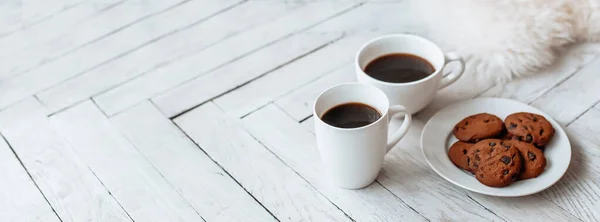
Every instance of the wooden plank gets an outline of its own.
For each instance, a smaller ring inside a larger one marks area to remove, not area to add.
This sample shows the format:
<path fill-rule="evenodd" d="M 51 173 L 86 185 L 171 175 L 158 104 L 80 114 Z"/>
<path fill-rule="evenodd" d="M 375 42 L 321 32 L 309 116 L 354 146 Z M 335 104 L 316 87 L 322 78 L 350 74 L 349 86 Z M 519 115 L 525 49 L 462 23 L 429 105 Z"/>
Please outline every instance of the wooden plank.
<path fill-rule="evenodd" d="M 235 60 L 254 51 L 292 34 L 300 31 L 349 9 L 359 4 L 351 1 L 338 1 L 334 2 L 315 2 L 292 12 L 269 23 L 262 25 L 223 41 L 211 47 L 196 54 L 142 76 L 115 88 L 94 98 L 103 111 L 109 115 L 112 115 L 142 101 L 181 84 L 227 63 Z"/>
<path fill-rule="evenodd" d="M 270 1 L 266 2 L 247 2 L 223 12 L 189 28 L 185 29 L 147 45 L 129 54 L 86 73 L 61 83 L 41 92 L 37 96 L 48 109 L 52 113 L 65 108 L 77 102 L 82 101 L 116 86 L 159 67 L 167 65 L 183 57 L 188 56 L 219 41 L 228 38 L 256 25 L 273 19 L 300 6 L 302 4 L 285 4 Z M 207 16 L 214 12 L 207 10 L 201 10 L 196 13 L 203 13 Z"/>
<path fill-rule="evenodd" d="M 163 116 L 150 102 L 145 102 L 116 116 L 111 119 L 132 143 L 181 194 L 207 221 L 274 221 L 273 217 L 258 203 L 223 170 L 216 164 L 168 119 Z"/>
<path fill-rule="evenodd" d="M 211 102 L 209 102 L 176 118 L 175 121 L 184 131 L 192 139 L 214 160 L 233 177 L 252 195 L 280 221 L 300 221 L 304 220 L 319 221 L 350 221 L 336 206 L 331 203 L 308 183 L 257 141 L 237 123 L 237 119 L 228 117 Z"/>
<path fill-rule="evenodd" d="M 583 139 L 572 142 L 573 154 L 571 163 L 567 172 L 559 182 L 541 194 L 547 198 L 556 203 L 561 207 L 584 221 L 599 221 L 600 219 L 600 193 L 600 167 L 600 147 L 592 142 Z M 588 151 L 595 151 L 595 153 L 591 153 Z"/>
<path fill-rule="evenodd" d="M 18 12 L 18 22 L 12 22 L 5 26 L 0 26 L 0 38 L 17 31 L 22 30 L 35 25 L 47 19 L 57 15 L 79 4 L 83 0 L 61 0 L 57 1 L 30 0 L 26 1 L 9 1 L 7 2 L 15 4 L 10 4 L 13 9 L 17 8 Z"/>
<path fill-rule="evenodd" d="M 359 46 L 368 40 L 372 36 L 351 36 L 345 38 L 330 45 L 266 75 L 214 100 L 215 104 L 222 108 L 227 112 L 231 112 L 237 116 L 243 116 L 273 101 L 281 96 L 342 66 L 347 65 L 351 62 L 354 55 Z"/>
<path fill-rule="evenodd" d="M 597 70 L 600 69 L 600 59 L 595 59 L 580 70 L 571 77 L 552 89 L 532 103 L 532 105 L 541 109 L 545 112 L 553 117 L 558 122 L 564 125 L 568 124 L 582 114 L 591 107 L 595 105 L 600 99 L 600 88 L 596 86 L 600 85 L 600 78 L 597 78 Z"/>
<path fill-rule="evenodd" d="M 116 2 L 121 3 L 121 0 L 108 0 L 101 3 L 103 4 L 84 4 L 78 5 L 63 12 L 30 28 L 13 33 L 0 39 L 0 47 L 2 50 L 0 53 L 0 57 L 2 61 L 7 61 L 21 50 L 31 50 L 39 45 L 44 43 L 50 40 L 65 34 L 78 24 L 86 20 L 97 13 L 113 7 Z M 2 70 L 0 70 L 0 80 L 6 79 L 9 72 L 5 72 L 11 64 L 3 63 Z"/>
<path fill-rule="evenodd" d="M 298 34 L 286 39 L 279 41 L 256 52 L 188 82 L 174 89 L 151 99 L 165 115 L 172 117 L 202 103 L 207 101 L 263 75 L 285 64 L 290 61 L 309 53 L 341 37 L 336 34 L 331 35 L 325 34 Z"/>
<path fill-rule="evenodd" d="M 585 112 L 585 113 L 578 118 L 566 127 L 574 132 L 568 136 L 574 137 L 572 140 L 586 139 L 600 146 L 600 138 L 597 136 L 600 135 L 600 108 L 593 107 Z"/>
<path fill-rule="evenodd" d="M 63 221 L 131 221 L 124 211 L 106 189 L 74 152 L 71 146 L 64 141 L 47 119 L 43 106 L 32 97 L 24 101 L 14 105 L 0 113 L 0 131 L 11 144 L 14 151 L 38 185 L 40 189 Z"/>
<path fill-rule="evenodd" d="M 170 34 L 178 29 L 186 26 L 204 18 L 207 13 L 200 13 L 200 10 L 215 13 L 222 9 L 234 5 L 238 0 L 208 0 L 204 1 L 191 1 L 173 8 L 162 13 L 144 20 L 104 38 L 101 40 L 88 45 L 55 61 L 43 65 L 27 73 L 15 77 L 3 82 L 3 86 L 0 90 L 0 109 L 4 108 L 13 103 L 60 82 L 78 75 L 97 66 L 122 56 L 133 51 L 142 46 L 150 43 Z M 116 22 L 117 17 L 111 19 L 112 22 Z M 108 20 L 104 23 L 110 23 Z"/>
<path fill-rule="evenodd" d="M 300 123 L 301 127 L 302 126 L 306 129 L 314 134 L 314 117 L 312 116 Z"/>
<path fill-rule="evenodd" d="M 0 183 L 0 213 L 3 221 L 22 221 L 59 222 L 60 220 L 38 189 L 30 177 L 14 154 L 9 146 L 4 139 L 0 138 L 0 178 L 2 178 L 2 183 Z"/>
<path fill-rule="evenodd" d="M 355 9 L 312 28 L 307 32 L 316 32 L 314 33 L 328 32 L 345 33 L 346 35 L 369 34 L 375 34 L 379 35 L 399 33 L 413 33 L 424 32 L 426 28 L 418 24 L 414 16 L 409 13 L 408 1 L 385 2 L 384 1 L 371 0 L 363 5 Z M 397 13 L 401 11 L 403 13 Z"/>
<path fill-rule="evenodd" d="M 296 120 L 300 121 L 312 115 L 312 111 L 314 102 L 320 93 L 333 86 L 345 82 L 357 81 L 356 80 L 354 67 L 351 62 L 334 71 L 321 77 L 316 80 L 305 85 L 292 92 L 285 95 L 273 102 Z"/>
<path fill-rule="evenodd" d="M 103 11 L 86 21 L 81 21 L 76 25 L 71 25 L 69 32 L 55 38 L 51 38 L 42 44 L 12 53 L 8 56 L 3 58 L 4 64 L 0 69 L 0 79 L 7 79 L 31 70 L 36 67 L 53 61 L 81 47 L 92 43 L 116 31 L 128 26 L 142 18 L 146 17 L 161 10 L 170 5 L 175 4 L 170 0 L 169 1 L 153 2 L 149 2 L 144 8 L 140 7 L 140 3 L 136 1 L 127 1 L 114 7 L 109 7 L 108 11 Z M 46 30 L 46 33 L 39 36 L 53 36 L 46 34 L 55 32 Z M 81 6 L 88 6 L 92 4 L 81 4 Z M 112 0 L 106 2 L 117 2 Z"/>
<path fill-rule="evenodd" d="M 90 168 L 122 206 L 135 221 L 198 221 L 203 220 L 197 213 L 180 195 L 146 158 L 138 152 L 135 147 L 112 126 L 110 122 L 92 102 L 87 101 L 79 105 L 55 115 L 50 118 L 74 148 L 76 152 L 80 157 Z"/>
<path fill-rule="evenodd" d="M 498 97 L 514 99 L 527 103 L 530 103 L 576 73 L 586 65 L 597 57 L 600 51 L 600 44 L 584 43 L 574 46 L 564 53 L 561 59 L 557 60 L 555 64 L 548 68 L 537 73 L 530 77 L 514 80 L 506 83 L 498 84 L 484 92 L 481 96 L 490 97 Z"/>
<path fill-rule="evenodd" d="M 428 203 L 437 203 L 441 200 L 447 201 L 439 208 L 451 208 L 450 213 L 459 209 L 451 209 L 457 206 L 464 206 L 463 201 L 469 200 L 476 202 L 476 206 L 482 206 L 499 217 L 507 221 L 525 221 L 529 220 L 552 221 L 571 221 L 578 220 L 570 214 L 542 196 L 538 194 L 525 197 L 515 198 L 508 198 L 512 201 L 506 201 L 509 199 L 481 195 L 466 191 L 446 181 L 434 172 L 427 164 L 422 154 L 420 147 L 420 138 L 425 122 L 414 118 L 411 127 L 407 134 L 390 154 L 386 158 L 387 165 L 384 165 L 384 174 L 377 179 L 390 190 L 402 189 L 411 195 L 403 195 L 412 197 L 423 192 L 431 192 L 434 190 L 440 190 L 440 194 L 432 194 L 437 196 L 432 198 Z M 397 129 L 402 122 L 395 119 L 391 123 L 391 129 Z M 389 186 L 390 180 L 396 181 L 397 185 Z M 409 180 L 406 178 L 417 178 Z M 429 183 L 424 183 L 424 181 L 429 181 Z"/>
<path fill-rule="evenodd" d="M 343 210 L 357 221 L 365 221 L 377 216 L 377 220 L 406 221 L 419 220 L 412 208 L 431 221 L 458 220 L 463 219 L 502 220 L 467 198 L 458 188 L 452 187 L 446 188 L 441 178 L 436 180 L 424 164 L 417 165 L 412 163 L 412 158 L 402 155 L 403 159 L 393 159 L 390 167 L 390 159 L 386 159 L 385 178 L 394 178 L 379 180 L 386 188 L 377 183 L 373 183 L 366 189 L 349 192 L 345 190 L 331 187 L 323 177 L 320 168 L 320 161 L 314 135 L 302 127 L 295 121 L 274 105 L 269 105 L 244 118 L 244 125 L 249 132 L 281 159 L 313 185 L 319 189 Z M 399 216 L 406 217 L 401 219 L 393 219 Z M 399 180 L 398 176 L 404 178 Z M 386 190 L 391 190 L 393 194 Z"/>

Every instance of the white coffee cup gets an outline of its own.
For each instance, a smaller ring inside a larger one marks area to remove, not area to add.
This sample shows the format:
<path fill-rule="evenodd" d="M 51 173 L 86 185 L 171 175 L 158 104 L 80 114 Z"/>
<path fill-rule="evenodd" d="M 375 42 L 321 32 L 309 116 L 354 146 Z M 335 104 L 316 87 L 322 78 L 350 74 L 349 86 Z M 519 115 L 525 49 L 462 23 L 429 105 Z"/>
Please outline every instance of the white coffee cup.
<path fill-rule="evenodd" d="M 393 148 L 408 131 L 411 121 L 411 115 L 407 113 L 404 107 L 399 105 L 390 107 L 388 97 L 379 89 L 369 85 L 358 83 L 344 83 L 330 88 L 319 95 L 314 104 L 315 130 L 317 144 L 324 168 L 332 182 L 341 188 L 356 189 L 364 187 L 372 183 L 376 178 L 382 166 L 385 154 Z M 378 120 L 368 125 L 356 128 L 339 128 L 326 123 L 320 118 L 331 108 L 347 103 L 362 103 L 378 110 L 382 115 Z M 388 139 L 388 127 L 390 119 L 397 114 L 404 114 L 404 121 L 400 128 Z"/>
<path fill-rule="evenodd" d="M 363 45 L 358 52 L 355 59 L 355 65 L 357 80 L 362 83 L 370 84 L 382 90 L 388 97 L 391 105 L 403 105 L 411 115 L 421 110 L 429 104 L 434 98 L 437 91 L 453 83 L 461 76 L 464 71 L 465 66 L 463 60 L 459 54 L 452 52 L 444 54 L 442 50 L 434 43 L 420 36 L 408 34 L 395 34 L 378 37 L 372 40 Z M 423 79 L 411 82 L 401 83 L 397 83 L 385 82 L 374 78 L 365 73 L 364 70 L 368 63 L 382 56 L 395 53 L 403 53 L 415 55 L 426 60 L 435 68 L 435 72 Z M 457 68 L 448 74 L 441 74 L 445 66 L 451 62 L 457 62 Z"/>

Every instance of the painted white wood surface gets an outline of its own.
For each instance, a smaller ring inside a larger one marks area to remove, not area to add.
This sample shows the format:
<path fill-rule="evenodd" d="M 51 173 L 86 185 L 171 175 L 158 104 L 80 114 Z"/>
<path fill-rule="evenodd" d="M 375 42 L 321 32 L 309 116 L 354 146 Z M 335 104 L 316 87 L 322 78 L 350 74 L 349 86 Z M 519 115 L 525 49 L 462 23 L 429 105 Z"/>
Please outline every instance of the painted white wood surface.
<path fill-rule="evenodd" d="M 298 34 L 282 40 L 264 48 L 256 52 L 188 82 L 168 92 L 151 99 L 167 116 L 172 117 L 196 106 L 243 85 L 263 75 L 268 74 L 276 68 L 284 65 L 290 61 L 319 49 L 325 45 L 340 38 L 340 35 L 334 34 L 330 35 L 326 34 Z"/>
<path fill-rule="evenodd" d="M 37 94 L 38 97 L 52 113 L 58 111 L 78 102 L 99 94 L 127 81 L 133 79 L 160 67 L 165 66 L 183 57 L 193 54 L 222 40 L 233 36 L 258 24 L 264 23 L 300 6 L 300 4 L 274 4 L 270 2 L 259 1 L 257 2 L 247 2 L 232 8 L 222 9 L 223 5 L 204 5 L 201 10 L 194 11 L 198 17 L 204 16 L 204 20 L 188 28 L 183 28 L 170 35 L 160 39 L 116 60 L 112 61 L 86 73 L 52 87 Z M 216 15 L 219 10 L 223 12 Z"/>
<path fill-rule="evenodd" d="M 87 101 L 83 103 L 49 118 L 59 127 L 61 132 L 67 139 L 80 157 L 90 168 L 111 193 L 135 221 L 198 221 L 203 220 L 190 205 L 156 169 L 111 123 L 92 102 Z"/>
<path fill-rule="evenodd" d="M 214 162 L 182 132 L 170 121 L 163 116 L 151 103 L 145 102 L 131 109 L 112 118 L 112 120 L 139 151 L 161 174 L 198 212 L 207 221 L 270 221 L 274 218 L 254 200 L 242 187 Z"/>
<path fill-rule="evenodd" d="M 27 73 L 15 77 L 7 80 L 0 89 L 0 109 L 25 97 L 33 94 L 84 72 L 104 63 L 118 58 L 173 31 L 197 21 L 203 18 L 203 13 L 197 13 L 199 8 L 214 8 L 207 5 L 217 5 L 221 7 L 227 7 L 232 5 L 235 0 L 210 0 L 206 1 L 190 1 L 175 5 L 172 9 L 135 23 L 131 26 L 64 56 L 59 59 L 36 68 Z M 168 4 L 162 6 L 167 9 Z M 118 17 L 112 17 L 111 19 L 118 19 Z M 155 1 L 158 2 L 170 2 L 168 1 Z M 137 9 L 144 8 L 138 6 Z"/>
<path fill-rule="evenodd" d="M 428 28 L 412 17 L 417 12 L 408 10 L 411 0 L 333 0 L 311 1 L 233 0 L 56 0 L 0 1 L 0 132 L 9 144 L 0 141 L 0 176 L 5 179 L 0 185 L 2 221 L 203 221 L 471 221 L 600 221 L 600 138 L 600 100 L 595 72 L 599 64 L 600 43 L 576 44 L 556 64 L 532 77 L 499 84 L 473 84 L 474 75 L 465 75 L 455 84 L 439 92 L 432 104 L 415 116 L 413 125 L 407 136 L 387 157 L 377 182 L 362 190 L 344 190 L 332 187 L 321 174 L 313 131 L 312 102 L 320 92 L 334 84 L 355 80 L 351 62 L 358 47 L 370 38 L 389 33 L 408 32 L 427 36 Z M 534 105 L 559 120 L 568 133 L 573 146 L 573 161 L 564 178 L 546 191 L 523 198 L 494 198 L 462 190 L 439 177 L 425 163 L 419 147 L 420 133 L 425 123 L 436 111 L 454 102 L 480 96 L 511 98 Z"/>
<path fill-rule="evenodd" d="M 0 184 L 0 214 L 3 220 L 10 221 L 43 221 L 56 222 L 60 221 L 59 219 L 41 192 L 34 183 L 29 175 L 18 160 L 3 137 L 0 141 L 0 177 L 3 181 Z"/>
<path fill-rule="evenodd" d="M 81 161 L 72 148 L 56 131 L 47 118 L 43 107 L 38 101 L 31 97 L 5 110 L 0 113 L 0 131 L 11 144 L 14 151 L 38 185 L 62 221 L 131 221 L 119 204 L 110 194 L 89 168 Z"/>
<path fill-rule="evenodd" d="M 301 31 L 338 13 L 344 12 L 357 4 L 351 1 L 321 2 L 318 1 L 291 12 L 268 23 L 259 26 L 235 36 L 224 40 L 217 44 L 193 56 L 184 58 L 176 63 L 161 68 L 119 86 L 94 98 L 102 110 L 110 116 L 141 101 L 149 98 L 225 64 L 265 46 L 293 33 Z"/>
<path fill-rule="evenodd" d="M 242 128 L 236 120 L 230 119 L 216 106 L 212 103 L 207 103 L 179 117 L 175 121 L 199 146 L 241 184 L 251 194 L 279 220 L 288 221 L 300 221 L 304 220 L 319 221 L 350 221 L 347 217 L 334 205 L 308 182 L 287 166 L 285 161 L 272 154 L 266 147 Z"/>

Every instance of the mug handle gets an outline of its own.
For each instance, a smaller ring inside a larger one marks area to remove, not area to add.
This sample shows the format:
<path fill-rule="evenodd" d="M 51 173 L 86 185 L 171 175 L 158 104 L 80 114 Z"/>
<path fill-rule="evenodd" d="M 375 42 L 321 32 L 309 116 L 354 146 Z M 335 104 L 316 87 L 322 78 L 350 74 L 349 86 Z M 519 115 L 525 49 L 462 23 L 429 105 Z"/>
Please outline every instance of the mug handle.
<path fill-rule="evenodd" d="M 444 75 L 441 82 L 439 89 L 442 89 L 446 87 L 454 82 L 459 79 L 459 78 L 463 73 L 465 69 L 465 64 L 463 59 L 458 53 L 454 52 L 450 52 L 446 54 L 445 55 L 445 60 L 446 62 L 442 71 L 445 69 L 447 64 L 454 61 L 458 62 L 459 64 L 458 68 L 452 72 Z"/>
<path fill-rule="evenodd" d="M 406 108 L 400 105 L 396 105 L 389 108 L 389 121 L 391 121 L 392 117 L 398 114 L 404 114 L 404 120 L 401 126 L 392 136 L 388 141 L 386 149 L 386 153 L 388 153 L 404 136 L 407 133 L 410 126 L 412 120 L 412 116 L 407 112 Z"/>

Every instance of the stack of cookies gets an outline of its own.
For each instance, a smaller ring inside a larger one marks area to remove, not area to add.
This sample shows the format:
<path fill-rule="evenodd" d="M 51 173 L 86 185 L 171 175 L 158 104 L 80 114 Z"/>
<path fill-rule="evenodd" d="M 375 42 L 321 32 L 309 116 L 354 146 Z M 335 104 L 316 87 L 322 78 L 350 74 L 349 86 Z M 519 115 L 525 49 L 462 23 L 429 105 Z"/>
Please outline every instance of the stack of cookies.
<path fill-rule="evenodd" d="M 548 120 L 537 114 L 521 112 L 509 115 L 504 121 L 494 115 L 486 113 L 476 114 L 465 118 L 456 125 L 453 131 L 454 136 L 459 140 L 450 147 L 448 154 L 451 161 L 458 167 L 473 173 L 478 181 L 485 185 L 493 187 L 505 187 L 517 180 L 523 180 L 537 177 L 544 171 L 546 164 L 546 159 L 543 153 L 544 146 L 549 143 L 554 134 L 554 129 Z"/>

